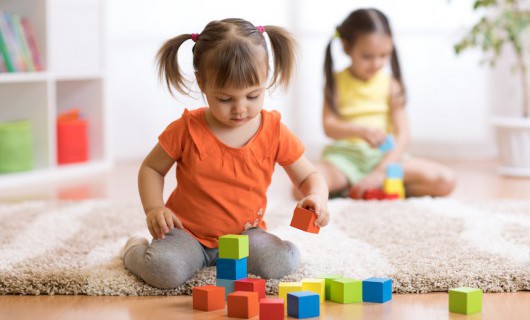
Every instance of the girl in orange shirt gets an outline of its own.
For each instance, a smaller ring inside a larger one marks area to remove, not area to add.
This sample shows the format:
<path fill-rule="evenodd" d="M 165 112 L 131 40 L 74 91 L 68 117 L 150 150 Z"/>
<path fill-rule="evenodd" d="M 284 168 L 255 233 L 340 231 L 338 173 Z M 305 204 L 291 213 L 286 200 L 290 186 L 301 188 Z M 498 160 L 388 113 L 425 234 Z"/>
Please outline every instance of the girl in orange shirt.
<path fill-rule="evenodd" d="M 153 239 L 150 244 L 146 238 L 130 238 L 122 252 L 125 267 L 151 285 L 160 288 L 175 288 L 191 278 L 197 269 L 216 264 L 218 237 L 227 234 L 246 234 L 249 238 L 248 272 L 266 278 L 279 278 L 293 271 L 299 265 L 299 252 L 295 245 L 266 232 L 264 217 L 267 203 L 266 192 L 270 183 L 275 164 L 280 164 L 303 195 L 297 205 L 315 211 L 318 217 L 315 223 L 321 227 L 328 224 L 329 218 L 327 210 L 328 188 L 322 176 L 303 154 L 304 149 L 300 141 L 281 123 L 279 113 L 263 110 L 265 90 L 276 84 L 287 87 L 293 71 L 295 43 L 288 31 L 276 26 L 255 26 L 241 18 L 210 22 L 200 34 L 183 34 L 167 41 L 157 53 L 159 76 L 164 79 L 171 93 L 175 90 L 186 95 L 189 88 L 181 73 L 178 58 L 179 47 L 187 40 L 194 40 L 193 61 L 197 83 L 208 103 L 207 107 L 185 112 L 181 117 L 169 125 L 159 137 L 159 141 L 143 162 L 139 174 L 139 189 L 148 227 Z M 167 201 L 163 201 L 164 177 L 175 162 L 177 186 Z M 269 59 L 264 33 L 269 37 L 274 60 L 272 79 L 269 84 Z"/>

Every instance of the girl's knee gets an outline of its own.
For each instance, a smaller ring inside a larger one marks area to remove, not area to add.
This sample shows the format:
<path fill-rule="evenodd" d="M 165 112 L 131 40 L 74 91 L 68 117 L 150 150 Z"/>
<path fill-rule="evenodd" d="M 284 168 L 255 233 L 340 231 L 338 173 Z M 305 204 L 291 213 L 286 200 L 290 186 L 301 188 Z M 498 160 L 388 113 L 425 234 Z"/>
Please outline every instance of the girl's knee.
<path fill-rule="evenodd" d="M 432 190 L 433 196 L 446 196 L 450 194 L 454 189 L 456 185 L 456 177 L 453 171 L 448 168 L 443 168 L 437 172 L 429 175 L 428 180 L 432 186 Z"/>

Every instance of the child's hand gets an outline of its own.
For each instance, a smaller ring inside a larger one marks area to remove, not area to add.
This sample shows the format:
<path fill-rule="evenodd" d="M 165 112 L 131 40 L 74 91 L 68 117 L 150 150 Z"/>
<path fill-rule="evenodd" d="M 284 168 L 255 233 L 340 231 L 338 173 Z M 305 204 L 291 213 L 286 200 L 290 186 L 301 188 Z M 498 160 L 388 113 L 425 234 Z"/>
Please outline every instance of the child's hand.
<path fill-rule="evenodd" d="M 152 209 L 147 212 L 146 217 L 147 224 L 149 231 L 155 240 L 161 239 L 165 239 L 165 234 L 169 232 L 170 229 L 176 228 L 183 229 L 182 222 L 176 216 L 172 211 L 165 207 L 158 207 Z"/>
<path fill-rule="evenodd" d="M 330 217 L 327 208 L 327 199 L 323 199 L 323 198 L 315 194 L 310 194 L 298 202 L 297 207 L 303 208 L 311 210 L 317 214 L 317 218 L 315 222 L 315 225 L 322 227 L 326 226 L 329 222 Z"/>
<path fill-rule="evenodd" d="M 357 199 L 362 199 L 363 195 L 366 190 L 375 189 L 382 189 L 385 177 L 384 172 L 378 170 L 372 172 L 366 176 L 350 188 L 349 194 L 352 198 Z"/>
<path fill-rule="evenodd" d="M 361 136 L 372 148 L 376 148 L 383 143 L 387 135 L 383 130 L 378 129 L 374 128 L 364 127 L 362 131 Z"/>

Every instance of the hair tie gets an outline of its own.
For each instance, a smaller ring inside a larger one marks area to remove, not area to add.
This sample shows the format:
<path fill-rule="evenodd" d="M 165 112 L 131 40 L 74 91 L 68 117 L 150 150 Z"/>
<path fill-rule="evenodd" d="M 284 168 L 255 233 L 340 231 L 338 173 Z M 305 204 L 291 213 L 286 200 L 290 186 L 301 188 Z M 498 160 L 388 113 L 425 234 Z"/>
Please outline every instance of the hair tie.
<path fill-rule="evenodd" d="M 265 27 L 261 26 L 257 26 L 256 29 L 259 31 L 257 32 L 264 33 L 265 31 Z"/>
<path fill-rule="evenodd" d="M 199 38 L 199 34 L 196 33 L 192 33 L 191 35 L 191 39 L 195 42 L 197 42 L 197 41 Z"/>
<path fill-rule="evenodd" d="M 333 37 L 336 38 L 340 38 L 340 33 L 338 29 L 336 29 Z"/>

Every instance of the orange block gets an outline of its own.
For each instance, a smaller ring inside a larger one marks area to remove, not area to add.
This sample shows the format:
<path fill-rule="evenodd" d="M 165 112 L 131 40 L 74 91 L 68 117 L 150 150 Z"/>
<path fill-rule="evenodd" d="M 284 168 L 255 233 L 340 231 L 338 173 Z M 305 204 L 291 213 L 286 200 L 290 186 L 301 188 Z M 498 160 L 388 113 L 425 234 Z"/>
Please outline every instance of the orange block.
<path fill-rule="evenodd" d="M 228 309 L 228 317 L 245 318 L 250 318 L 254 316 L 258 315 L 259 309 L 259 301 L 257 292 L 243 291 L 236 291 L 229 294 L 227 299 Z"/>
<path fill-rule="evenodd" d="M 265 289 L 266 283 L 264 279 L 246 278 L 234 281 L 234 290 L 237 291 L 250 291 L 257 292 L 260 300 L 265 298 Z"/>
<path fill-rule="evenodd" d="M 220 286 L 206 285 L 204 286 L 194 287 L 192 291 L 193 301 L 193 309 L 196 309 L 206 311 L 210 311 L 217 310 L 225 308 L 225 288 Z"/>
<path fill-rule="evenodd" d="M 383 199 L 390 200 L 396 200 L 400 199 L 400 198 L 399 194 L 385 194 L 385 198 Z"/>
<path fill-rule="evenodd" d="M 307 232 L 318 234 L 320 229 L 320 227 L 313 225 L 317 217 L 316 213 L 312 211 L 302 208 L 296 207 L 291 221 L 290 226 L 294 227 Z"/>

